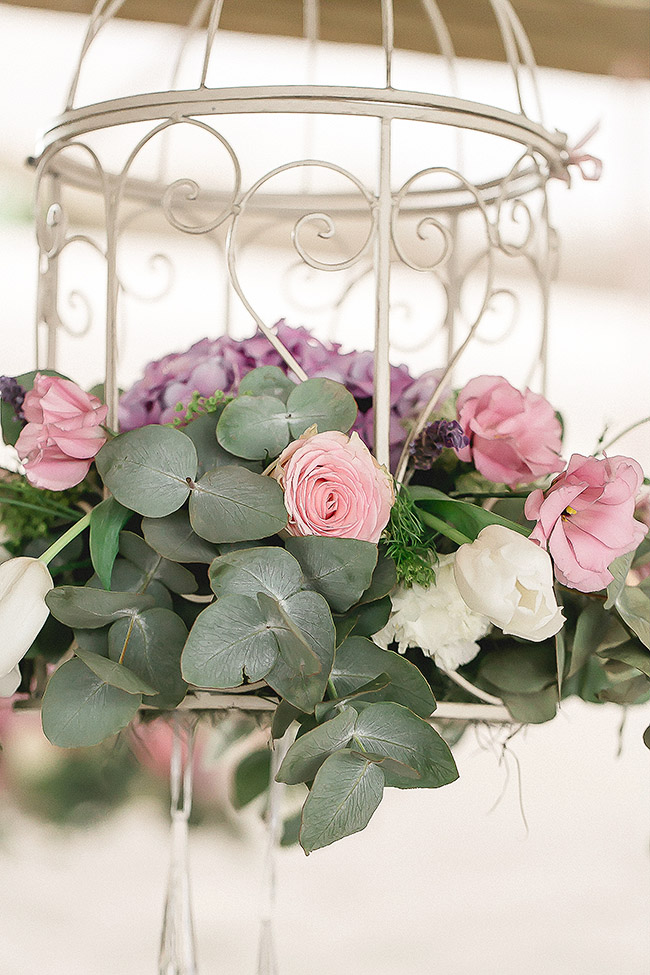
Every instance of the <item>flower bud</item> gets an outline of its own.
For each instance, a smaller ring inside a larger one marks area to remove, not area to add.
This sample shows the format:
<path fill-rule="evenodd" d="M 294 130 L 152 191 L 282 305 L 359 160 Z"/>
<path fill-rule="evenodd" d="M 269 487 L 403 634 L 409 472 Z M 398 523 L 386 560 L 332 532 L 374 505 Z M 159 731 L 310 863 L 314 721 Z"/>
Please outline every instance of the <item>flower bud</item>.
<path fill-rule="evenodd" d="M 489 525 L 481 531 L 475 541 L 461 546 L 457 551 L 454 572 L 458 588 L 465 602 L 474 612 L 484 615 L 504 632 L 535 642 L 539 642 L 557 633 L 564 623 L 564 618 L 555 598 L 553 587 L 553 569 L 549 555 L 534 542 L 512 530 L 500 525 Z"/>
<path fill-rule="evenodd" d="M 49 611 L 44 598 L 54 585 L 47 566 L 37 559 L 26 557 L 17 557 L 0 564 L 0 631 L 2 638 L 0 645 L 0 696 L 12 696 L 18 685 L 20 676 L 16 672 L 18 664 L 32 644 L 48 617 Z"/>

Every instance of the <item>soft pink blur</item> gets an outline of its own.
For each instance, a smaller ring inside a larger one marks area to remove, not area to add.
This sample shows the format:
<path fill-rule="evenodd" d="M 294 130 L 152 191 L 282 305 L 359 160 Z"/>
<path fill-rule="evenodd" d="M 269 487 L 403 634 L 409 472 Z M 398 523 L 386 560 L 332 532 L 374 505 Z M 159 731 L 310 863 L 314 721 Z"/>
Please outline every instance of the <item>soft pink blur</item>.
<path fill-rule="evenodd" d="M 393 480 L 387 470 L 381 467 L 355 432 L 349 437 L 343 433 L 332 431 L 303 437 L 289 445 L 280 456 L 273 474 L 285 491 L 285 506 L 289 515 L 287 531 L 296 536 L 314 535 L 353 538 L 377 543 L 388 521 L 394 500 Z"/>
<path fill-rule="evenodd" d="M 564 462 L 559 455 L 561 448 L 561 425 L 551 405 L 545 398 L 527 389 L 522 393 L 500 376 L 480 376 L 471 380 L 460 393 L 457 403 L 458 420 L 464 432 L 470 439 L 470 445 L 455 451 L 461 460 L 473 463 L 479 472 L 492 481 L 513 487 L 530 483 L 545 475 L 562 470 Z"/>
<path fill-rule="evenodd" d="M 85 392 L 73 382 L 58 377 L 39 375 L 35 376 L 34 387 L 25 396 L 23 411 L 28 422 L 21 432 L 16 447 L 25 469 L 27 479 L 36 487 L 62 491 L 81 482 L 86 475 L 95 456 L 106 441 L 106 435 L 101 425 L 106 419 L 107 407 L 96 397 Z"/>
<path fill-rule="evenodd" d="M 538 522 L 530 537 L 549 550 L 555 564 L 555 575 L 561 583 L 583 592 L 599 591 L 614 579 L 608 567 L 617 557 L 636 549 L 649 529 L 634 518 L 635 499 L 643 481 L 643 471 L 637 462 L 625 456 L 617 456 L 601 459 L 574 454 L 570 459 L 567 469 L 555 479 L 546 494 L 539 490 L 533 491 L 526 501 L 525 512 L 527 518 Z"/>

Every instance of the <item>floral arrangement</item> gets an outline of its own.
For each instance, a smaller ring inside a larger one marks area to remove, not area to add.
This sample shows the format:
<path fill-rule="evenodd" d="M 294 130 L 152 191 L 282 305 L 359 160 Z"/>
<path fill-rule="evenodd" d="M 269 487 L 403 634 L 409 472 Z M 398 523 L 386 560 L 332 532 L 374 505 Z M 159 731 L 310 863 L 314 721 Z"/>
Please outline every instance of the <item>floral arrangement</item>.
<path fill-rule="evenodd" d="M 391 472 L 376 461 L 368 446 L 373 413 L 371 353 L 348 353 L 279 322 L 277 335 L 311 377 L 297 384 L 264 338 L 206 341 L 147 366 L 144 377 L 120 399 L 120 434 L 106 428 L 106 405 L 65 377 L 47 372 L 0 378 L 4 440 L 15 444 L 24 472 L 3 474 L 0 507 L 8 558 L 0 564 L 0 695 L 41 697 L 42 728 L 52 743 L 69 748 L 93 745 L 119 732 L 137 717 L 173 710 L 194 690 L 245 688 L 276 702 L 271 733 L 278 739 L 295 723 L 299 730 L 280 767 L 277 780 L 306 787 L 298 837 L 307 854 L 366 826 L 386 788 L 442 787 L 458 777 L 449 746 L 433 725 L 437 701 L 502 701 L 515 722 L 546 722 L 566 695 L 630 705 L 650 699 L 650 554 L 643 472 L 634 459 L 608 453 L 611 442 L 593 455 L 562 458 L 562 423 L 546 399 L 496 376 L 477 376 L 458 393 L 439 389 L 438 404 L 424 425 L 415 422 L 441 378 L 433 372 L 415 381 L 404 367 L 392 367 Z"/>

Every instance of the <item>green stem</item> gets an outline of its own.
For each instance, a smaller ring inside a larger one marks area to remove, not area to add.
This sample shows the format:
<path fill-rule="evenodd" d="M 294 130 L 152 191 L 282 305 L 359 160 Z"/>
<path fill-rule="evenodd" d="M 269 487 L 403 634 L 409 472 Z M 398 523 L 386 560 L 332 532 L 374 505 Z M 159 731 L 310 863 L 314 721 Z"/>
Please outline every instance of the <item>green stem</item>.
<path fill-rule="evenodd" d="M 73 525 L 42 554 L 38 559 L 47 565 L 75 538 L 89 526 L 92 512 L 88 512 Z"/>
<path fill-rule="evenodd" d="M 469 543 L 473 540 L 469 538 L 443 520 L 428 512 L 418 508 L 418 516 L 424 523 L 439 533 L 460 545 Z"/>
<path fill-rule="evenodd" d="M 4 504 L 18 506 L 61 517 L 77 519 L 80 512 L 62 506 L 46 504 L 36 504 L 29 502 L 22 501 L 16 498 L 9 498 L 0 494 L 0 504 Z"/>
<path fill-rule="evenodd" d="M 330 697 L 333 700 L 337 698 L 338 694 L 332 680 L 330 678 L 327 683 L 327 686 Z"/>
<path fill-rule="evenodd" d="M 645 423 L 650 422 L 650 416 L 649 416 L 635 422 L 616 435 L 616 436 L 603 445 L 598 446 L 596 453 L 601 453 L 607 450 L 617 441 L 628 433 L 637 428 Z"/>
<path fill-rule="evenodd" d="M 451 491 L 448 496 L 456 499 L 473 498 L 500 499 L 524 499 L 528 497 L 530 492 L 525 493 L 507 492 L 455 492 Z"/>

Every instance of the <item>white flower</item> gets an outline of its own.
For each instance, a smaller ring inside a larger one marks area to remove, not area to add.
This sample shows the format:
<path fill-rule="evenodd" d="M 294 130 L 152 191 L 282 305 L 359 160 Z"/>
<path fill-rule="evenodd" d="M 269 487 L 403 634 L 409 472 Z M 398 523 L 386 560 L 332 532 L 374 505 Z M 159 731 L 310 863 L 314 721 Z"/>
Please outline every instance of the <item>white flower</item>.
<path fill-rule="evenodd" d="M 505 633 L 538 642 L 558 633 L 564 622 L 564 617 L 556 602 L 553 586 L 553 570 L 549 555 L 531 540 L 501 525 L 490 525 L 483 529 L 473 543 L 462 545 L 456 553 L 455 578 L 462 597 L 471 609 L 486 616 Z"/>
<path fill-rule="evenodd" d="M 40 631 L 50 613 L 44 599 L 47 592 L 54 587 L 49 570 L 43 562 L 33 558 L 19 557 L 0 563 L 0 696 L 11 696 L 16 690 L 19 680 L 18 664 L 29 648 Z"/>
<path fill-rule="evenodd" d="M 454 579 L 454 554 L 440 558 L 435 567 L 435 583 L 428 588 L 415 584 L 411 588 L 399 587 L 391 593 L 393 611 L 385 627 L 373 637 L 374 642 L 386 649 L 389 643 L 396 641 L 401 654 L 409 647 L 418 647 L 444 670 L 452 671 L 473 659 L 481 649 L 476 641 L 486 635 L 490 628 L 489 620 L 471 610 L 461 596 Z"/>

